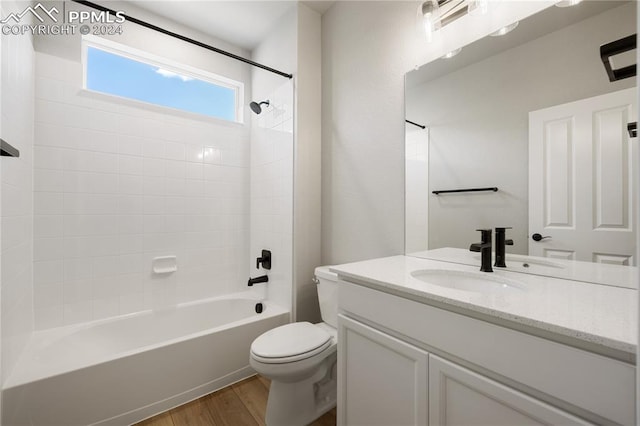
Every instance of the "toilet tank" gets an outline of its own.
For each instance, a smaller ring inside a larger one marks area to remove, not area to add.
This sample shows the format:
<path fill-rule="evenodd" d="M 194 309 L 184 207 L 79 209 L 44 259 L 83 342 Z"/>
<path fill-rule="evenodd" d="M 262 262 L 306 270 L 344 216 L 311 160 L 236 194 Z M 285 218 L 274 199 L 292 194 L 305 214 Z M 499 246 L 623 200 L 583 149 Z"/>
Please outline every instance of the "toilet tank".
<path fill-rule="evenodd" d="M 323 266 L 315 268 L 315 273 L 318 297 L 322 320 L 324 322 L 337 329 L 337 288 L 338 282 L 337 274 L 329 271 L 329 266 Z"/>

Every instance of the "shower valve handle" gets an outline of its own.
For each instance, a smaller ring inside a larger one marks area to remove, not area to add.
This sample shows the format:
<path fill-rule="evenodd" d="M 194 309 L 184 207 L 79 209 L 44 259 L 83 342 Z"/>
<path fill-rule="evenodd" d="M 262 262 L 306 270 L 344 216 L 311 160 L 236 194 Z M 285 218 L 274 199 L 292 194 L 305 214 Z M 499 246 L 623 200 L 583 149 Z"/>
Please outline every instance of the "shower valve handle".
<path fill-rule="evenodd" d="M 256 269 L 259 269 L 261 264 L 264 269 L 270 270 L 271 268 L 271 251 L 267 250 L 262 250 L 261 255 L 261 257 L 256 258 Z"/>

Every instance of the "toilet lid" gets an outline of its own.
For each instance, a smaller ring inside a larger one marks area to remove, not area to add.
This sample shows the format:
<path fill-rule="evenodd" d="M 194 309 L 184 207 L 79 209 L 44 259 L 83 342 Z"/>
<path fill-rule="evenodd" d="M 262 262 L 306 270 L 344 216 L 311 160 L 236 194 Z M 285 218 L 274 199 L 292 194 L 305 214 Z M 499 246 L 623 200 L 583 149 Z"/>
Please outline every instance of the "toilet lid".
<path fill-rule="evenodd" d="M 308 322 L 296 322 L 275 328 L 264 333 L 253 341 L 251 348 L 251 352 L 261 358 L 286 358 L 307 353 L 315 352 L 314 350 L 330 344 L 331 336 L 323 329 Z"/>

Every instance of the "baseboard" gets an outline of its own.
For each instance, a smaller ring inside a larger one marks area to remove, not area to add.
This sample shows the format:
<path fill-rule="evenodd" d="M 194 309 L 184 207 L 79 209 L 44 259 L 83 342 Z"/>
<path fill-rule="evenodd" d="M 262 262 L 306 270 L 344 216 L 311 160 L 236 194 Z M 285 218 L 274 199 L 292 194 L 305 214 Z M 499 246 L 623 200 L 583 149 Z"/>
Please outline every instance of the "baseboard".
<path fill-rule="evenodd" d="M 96 426 L 121 426 L 125 424 L 131 425 L 199 398 L 203 396 L 221 389 L 239 381 L 243 380 L 256 374 L 250 366 L 246 366 L 221 378 L 209 382 L 189 390 L 157 402 L 127 412 L 93 424 Z"/>

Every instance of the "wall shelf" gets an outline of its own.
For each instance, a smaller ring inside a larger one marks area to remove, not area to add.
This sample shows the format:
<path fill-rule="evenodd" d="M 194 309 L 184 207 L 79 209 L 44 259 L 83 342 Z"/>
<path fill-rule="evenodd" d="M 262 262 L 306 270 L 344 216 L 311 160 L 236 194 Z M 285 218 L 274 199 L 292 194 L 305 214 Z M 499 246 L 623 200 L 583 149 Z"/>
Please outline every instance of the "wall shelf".
<path fill-rule="evenodd" d="M 0 138 L 0 156 L 17 157 L 21 156 L 20 155 L 19 150 L 4 140 Z"/>

